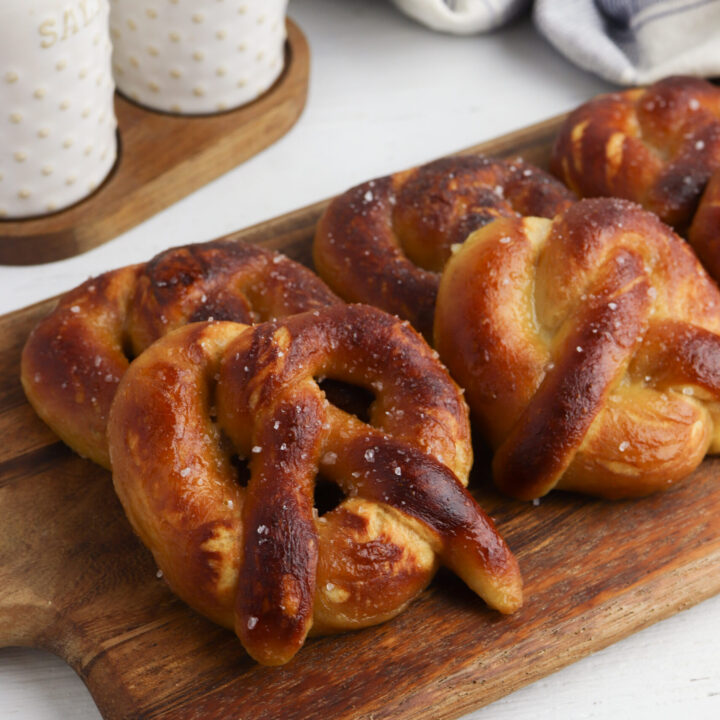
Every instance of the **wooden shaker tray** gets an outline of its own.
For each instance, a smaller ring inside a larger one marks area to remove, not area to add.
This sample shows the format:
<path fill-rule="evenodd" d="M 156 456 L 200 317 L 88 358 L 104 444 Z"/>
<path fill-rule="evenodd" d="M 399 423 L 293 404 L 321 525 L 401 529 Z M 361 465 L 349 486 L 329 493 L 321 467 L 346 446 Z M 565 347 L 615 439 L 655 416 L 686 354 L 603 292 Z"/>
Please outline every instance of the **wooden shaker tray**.
<path fill-rule="evenodd" d="M 50 300 L 0 318 L 0 429 L 4 438 L 0 453 L 0 644 L 44 647 L 65 659 L 81 676 L 107 720 L 218 720 L 228 718 L 306 720 L 454 718 L 497 699 L 627 635 L 720 592 L 720 461 L 705 461 L 691 478 L 668 492 L 637 501 L 605 502 L 557 491 L 535 506 L 502 498 L 491 488 L 488 459 L 479 448 L 471 486 L 518 556 L 525 580 L 526 605 L 509 618 L 488 610 L 457 578 L 445 570 L 404 614 L 386 624 L 354 633 L 310 640 L 291 663 L 279 668 L 262 667 L 250 660 L 233 634 L 199 617 L 169 592 L 147 551 L 135 539 L 113 492 L 109 473 L 72 453 L 43 425 L 26 402 L 18 379 L 20 350 L 32 326 L 53 304 Z M 236 234 L 310 264 L 310 246 L 315 224 L 325 202 Z M 472 149 L 505 156 L 520 153 L 528 160 L 546 166 L 551 139 L 560 123 L 555 119 Z"/>
<path fill-rule="evenodd" d="M 0 220 L 0 265 L 29 265 L 56 261 L 82 253 L 114 238 L 235 167 L 278 140 L 296 123 L 306 103 L 309 74 L 309 48 L 306 38 L 296 24 L 288 19 L 285 64 L 282 74 L 269 90 L 254 101 L 235 110 L 215 115 L 181 116 L 152 111 L 115 94 L 115 106 L 119 134 L 118 161 L 103 185 L 89 197 L 62 211 L 43 217 L 19 220 Z"/>

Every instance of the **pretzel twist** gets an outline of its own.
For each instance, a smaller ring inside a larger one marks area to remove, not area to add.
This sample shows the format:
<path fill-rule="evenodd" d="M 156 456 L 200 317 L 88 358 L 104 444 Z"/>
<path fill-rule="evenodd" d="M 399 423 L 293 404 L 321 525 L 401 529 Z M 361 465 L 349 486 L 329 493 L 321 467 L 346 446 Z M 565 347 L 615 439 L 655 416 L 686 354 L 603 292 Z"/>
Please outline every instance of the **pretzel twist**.
<path fill-rule="evenodd" d="M 441 272 L 451 252 L 452 246 L 463 242 L 469 233 L 496 218 L 529 215 L 552 217 L 575 199 L 568 190 L 543 171 L 518 159 L 508 161 L 478 156 L 463 156 L 442 159 L 422 166 L 364 183 L 335 198 L 321 217 L 314 240 L 314 262 L 320 276 L 346 301 L 372 304 L 410 321 L 427 339 L 431 339 L 435 299 Z"/>
<path fill-rule="evenodd" d="M 659 81 L 645 89 L 636 89 L 600 96 L 584 104 L 570 114 L 564 123 L 554 146 L 551 163 L 551 170 L 581 197 L 610 196 L 625 198 L 640 203 L 684 235 L 688 231 L 699 203 L 701 212 L 706 200 L 702 197 L 709 179 L 720 169 L 720 88 L 700 78 L 676 76 Z M 687 238 L 713 277 L 720 280 L 720 253 L 717 248 L 716 202 L 709 199 L 705 219 L 699 218 Z"/>
<path fill-rule="evenodd" d="M 699 258 L 712 277 L 720 283 L 720 171 L 716 171 L 711 177 L 702 195 L 699 205 L 687 234 L 687 238 Z"/>
<path fill-rule="evenodd" d="M 186 323 L 210 318 L 252 323 L 341 302 L 311 271 L 279 254 L 229 239 L 171 249 L 156 256 L 148 263 L 121 268 L 90 279 L 61 298 L 55 310 L 34 329 L 23 350 L 21 378 L 28 399 L 40 417 L 74 450 L 109 469 L 106 433 L 107 416 L 119 382 L 131 360 L 162 335 Z"/>
<path fill-rule="evenodd" d="M 708 453 L 720 451 L 720 293 L 684 242 L 654 216 L 626 200 L 600 199 L 581 201 L 553 221 L 535 218 L 503 219 L 475 233 L 449 262 L 439 291 L 435 345 L 456 380 L 465 388 L 472 412 L 496 451 L 493 464 L 495 481 L 502 490 L 521 499 L 537 498 L 556 487 L 614 498 L 646 494 L 664 488 L 688 475 Z"/>
<path fill-rule="evenodd" d="M 429 583 L 439 561 L 452 569 L 493 607 L 509 613 L 521 604 L 521 583 L 516 561 L 490 521 L 463 487 L 472 460 L 467 410 L 459 390 L 422 339 L 405 324 L 375 309 L 362 306 L 335 306 L 250 328 L 232 323 L 191 324 L 158 341 L 133 363 L 123 380 L 111 411 L 109 435 L 116 490 L 137 533 L 154 555 L 170 586 L 189 604 L 218 623 L 234 629 L 249 653 L 262 664 L 286 663 L 302 645 L 308 632 L 327 633 L 373 625 L 396 615 Z M 319 375 L 363 386 L 375 395 L 368 424 L 330 404 L 317 382 Z M 313 506 L 313 488 L 318 475 L 340 486 L 345 497 L 338 506 L 318 518 Z M 238 484 L 232 453 L 249 459 L 250 478 L 246 488 Z"/>

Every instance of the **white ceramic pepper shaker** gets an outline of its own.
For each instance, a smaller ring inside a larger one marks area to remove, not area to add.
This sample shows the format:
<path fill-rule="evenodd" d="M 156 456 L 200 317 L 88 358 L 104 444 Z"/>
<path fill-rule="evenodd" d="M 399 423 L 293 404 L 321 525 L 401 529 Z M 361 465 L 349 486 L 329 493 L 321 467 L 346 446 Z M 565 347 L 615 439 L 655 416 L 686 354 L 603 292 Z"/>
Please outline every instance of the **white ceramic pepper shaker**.
<path fill-rule="evenodd" d="M 109 10 L 108 0 L 1 0 L 0 6 L 0 219 L 36 216 L 62 209 L 84 198 L 103 182 L 116 160 L 116 127 L 108 20 Z"/>
<path fill-rule="evenodd" d="M 285 16 L 287 0 L 111 0 L 111 32 L 114 49 L 113 68 L 118 89 L 133 100 L 152 109 L 181 114 L 200 114 L 221 112 L 250 102 L 269 88 L 281 73 L 284 64 Z"/>

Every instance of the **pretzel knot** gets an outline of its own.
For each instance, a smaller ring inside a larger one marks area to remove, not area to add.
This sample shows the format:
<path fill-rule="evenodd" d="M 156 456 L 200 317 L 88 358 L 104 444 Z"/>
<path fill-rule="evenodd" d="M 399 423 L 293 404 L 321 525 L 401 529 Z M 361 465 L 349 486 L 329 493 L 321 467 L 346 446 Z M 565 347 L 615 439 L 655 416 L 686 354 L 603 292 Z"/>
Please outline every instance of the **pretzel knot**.
<path fill-rule="evenodd" d="M 516 561 L 491 522 L 463 487 L 472 460 L 467 411 L 460 391 L 420 337 L 406 325 L 378 310 L 360 306 L 335 306 L 250 328 L 232 323 L 191 324 L 158 341 L 134 362 L 121 384 L 111 412 L 109 435 L 116 490 L 137 533 L 153 553 L 169 584 L 188 604 L 218 623 L 234 629 L 248 652 L 262 664 L 282 664 L 298 651 L 311 627 L 316 634 L 369 626 L 395 616 L 428 584 L 439 562 L 449 566 L 495 609 L 509 613 L 521 605 L 521 583 Z M 358 385 L 374 393 L 369 424 L 329 403 L 316 378 L 323 376 Z M 338 506 L 319 516 L 313 509 L 316 478 L 339 485 L 343 498 Z M 249 460 L 250 478 L 245 488 L 239 481 L 232 454 Z"/>
<path fill-rule="evenodd" d="M 683 234 L 688 231 L 699 203 L 709 180 L 720 167 L 720 88 L 698 78 L 676 76 L 659 81 L 647 88 L 603 95 L 584 104 L 570 114 L 564 123 L 554 146 L 551 164 L 552 171 L 582 197 L 613 196 L 637 201 Z M 720 279 L 720 254 L 712 241 L 718 232 L 707 232 L 707 221 L 700 221 L 697 228 L 689 234 L 690 242 L 713 276 Z M 709 200 L 707 212 L 718 205 Z"/>
<path fill-rule="evenodd" d="M 313 250 L 315 265 L 320 276 L 346 301 L 372 304 L 408 320 L 427 338 L 431 339 L 435 300 L 441 272 L 454 245 L 464 242 L 469 233 L 498 217 L 525 215 L 552 217 L 571 203 L 574 197 L 563 185 L 541 170 L 519 159 L 508 161 L 477 156 L 447 158 L 359 185 L 334 199 L 321 217 L 316 233 Z"/>
<path fill-rule="evenodd" d="M 144 264 L 124 267 L 93 278 L 63 296 L 54 311 L 34 329 L 23 350 L 21 379 L 27 396 L 37 413 L 70 447 L 109 469 L 106 433 L 108 412 L 119 382 L 132 359 L 161 336 L 186 323 L 210 318 L 252 323 L 341 302 L 310 270 L 279 254 L 230 239 L 169 249 Z"/>
<path fill-rule="evenodd" d="M 664 488 L 689 474 L 707 453 L 720 451 L 720 293 L 689 249 L 669 228 L 634 204 L 618 199 L 583 200 L 552 221 L 534 218 L 500 220 L 474 234 L 448 264 L 439 293 L 435 345 L 456 380 L 465 388 L 472 412 L 496 451 L 492 468 L 499 488 L 521 499 L 537 498 L 556 487 L 613 498 L 642 495 Z"/>

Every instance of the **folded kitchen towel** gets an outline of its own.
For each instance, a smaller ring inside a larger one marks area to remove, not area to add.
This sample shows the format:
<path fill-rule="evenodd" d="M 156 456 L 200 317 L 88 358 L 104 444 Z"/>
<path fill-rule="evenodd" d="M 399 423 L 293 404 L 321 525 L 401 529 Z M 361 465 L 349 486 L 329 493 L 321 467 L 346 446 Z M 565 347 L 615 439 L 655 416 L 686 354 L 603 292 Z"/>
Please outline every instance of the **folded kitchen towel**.
<path fill-rule="evenodd" d="M 680 73 L 707 76 L 720 75 L 720 0 L 535 0 L 533 16 L 536 27 L 558 50 L 574 63 L 611 81 L 627 85 L 648 83 L 665 76 Z M 396 4 L 408 14 L 434 29 L 457 33 L 472 33 L 490 30 L 507 22 L 530 5 L 526 0 L 393 0 Z"/>
<path fill-rule="evenodd" d="M 536 26 L 558 50 L 576 64 L 613 82 L 631 85 L 649 83 L 667 75 L 684 74 L 707 76 L 720 75 L 720 0 L 536 0 L 533 13 Z"/>
<path fill-rule="evenodd" d="M 396 5 L 408 15 L 433 29 L 458 34 L 469 34 L 488 31 L 505 24 L 531 5 L 531 0 L 392 0 Z"/>

